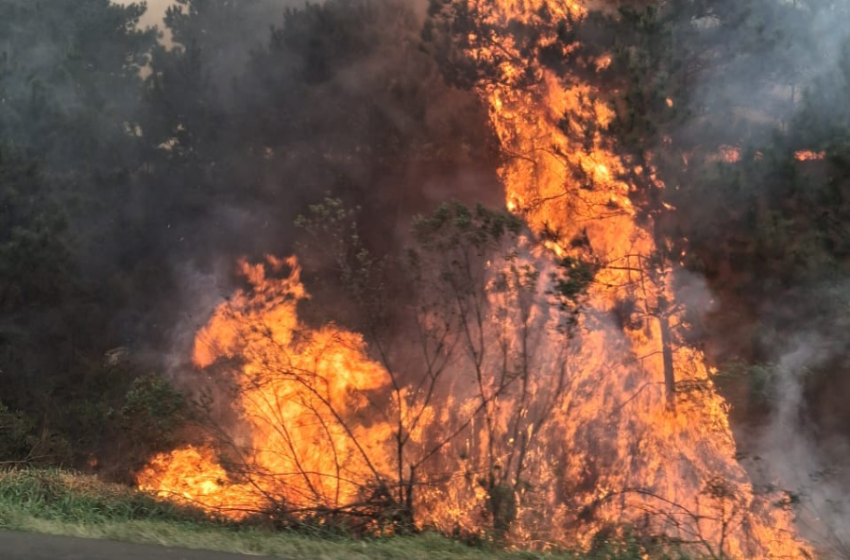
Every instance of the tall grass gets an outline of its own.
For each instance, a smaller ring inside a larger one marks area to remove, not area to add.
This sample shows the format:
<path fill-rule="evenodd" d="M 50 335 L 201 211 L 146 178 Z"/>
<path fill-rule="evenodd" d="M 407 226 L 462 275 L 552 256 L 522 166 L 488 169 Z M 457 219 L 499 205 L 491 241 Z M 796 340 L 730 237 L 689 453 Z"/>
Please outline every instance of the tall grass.
<path fill-rule="evenodd" d="M 0 472 L 0 511 L 6 509 L 40 518 L 66 522 L 93 523 L 139 520 L 152 520 L 208 524 L 212 523 L 199 511 L 182 508 L 121 485 L 104 483 L 91 476 L 74 474 L 56 469 L 18 469 Z M 4 520 L 0 514 L 0 525 Z"/>
<path fill-rule="evenodd" d="M 471 547 L 432 533 L 413 536 L 375 539 L 355 539 L 314 535 L 297 531 L 272 531 L 210 518 L 200 511 L 175 505 L 121 485 L 103 483 L 94 477 L 70 473 L 55 469 L 20 469 L 0 472 L 0 528 L 50 534 L 109 539 L 287 558 L 291 560 L 646 560 L 641 549 L 625 543 L 588 555 L 567 552 L 539 553 L 520 551 L 504 551 L 482 547 Z M 668 557 L 664 555 L 652 555 L 653 560 Z"/>

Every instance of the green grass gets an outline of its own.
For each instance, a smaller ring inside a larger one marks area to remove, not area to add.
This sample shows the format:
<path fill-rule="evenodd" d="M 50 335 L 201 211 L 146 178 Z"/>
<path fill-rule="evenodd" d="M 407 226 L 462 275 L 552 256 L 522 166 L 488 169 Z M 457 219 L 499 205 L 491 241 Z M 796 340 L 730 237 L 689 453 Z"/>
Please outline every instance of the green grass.
<path fill-rule="evenodd" d="M 179 507 L 123 486 L 100 482 L 95 477 L 73 474 L 58 470 L 24 469 L 0 472 L 0 529 L 59 535 L 107 539 L 286 558 L 292 560 L 594 560 L 628 560 L 641 558 L 635 551 L 602 554 L 591 557 L 567 553 L 545 554 L 517 551 L 508 552 L 468 546 L 435 534 L 377 539 L 324 538 L 293 531 L 276 532 L 209 519 L 197 510 Z"/>

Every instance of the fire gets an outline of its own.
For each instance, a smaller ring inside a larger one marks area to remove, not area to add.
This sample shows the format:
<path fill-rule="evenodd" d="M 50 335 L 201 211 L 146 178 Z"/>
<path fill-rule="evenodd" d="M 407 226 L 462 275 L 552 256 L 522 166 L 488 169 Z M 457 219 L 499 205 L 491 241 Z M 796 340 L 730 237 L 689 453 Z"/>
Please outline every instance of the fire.
<path fill-rule="evenodd" d="M 735 163 L 739 162 L 741 158 L 740 149 L 733 146 L 724 145 L 720 147 L 719 152 L 715 155 L 714 159 L 726 162 L 727 163 Z"/>
<path fill-rule="evenodd" d="M 380 480 L 382 450 L 388 431 L 379 420 L 354 429 L 342 420 L 358 414 L 367 404 L 368 393 L 382 388 L 386 381 L 380 366 L 366 356 L 362 337 L 331 325 L 313 331 L 298 322 L 297 303 L 308 296 L 300 280 L 300 268 L 294 259 L 281 260 L 271 257 L 263 264 L 240 263 L 241 272 L 250 285 L 250 290 L 238 291 L 228 303 L 222 303 L 195 339 L 193 361 L 198 368 L 207 368 L 224 359 L 241 361 L 234 394 L 247 437 L 229 433 L 218 456 L 210 449 L 199 450 L 191 447 L 156 457 L 139 477 L 140 486 L 161 496 L 186 500 L 203 508 L 239 518 L 247 512 L 265 508 L 305 509 L 337 506 L 355 501 L 372 476 Z M 241 466 L 228 472 L 221 466 L 223 460 Z M 274 276 L 289 268 L 289 273 L 279 279 Z"/>
<path fill-rule="evenodd" d="M 802 162 L 804 161 L 821 160 L 825 159 L 826 153 L 822 151 L 821 152 L 817 152 L 807 150 L 803 151 L 797 151 L 795 154 L 795 159 Z"/>
<path fill-rule="evenodd" d="M 735 461 L 736 447 L 728 422 L 727 405 L 718 394 L 700 352 L 676 343 L 669 331 L 678 314 L 667 302 L 676 300 L 670 284 L 676 272 L 673 263 L 654 264 L 656 249 L 650 232 L 636 224 L 620 193 L 632 190 L 618 178 L 626 175 L 624 164 L 614 153 L 606 138 L 596 131 L 590 147 L 576 144 L 558 127 L 561 115 L 569 115 L 569 123 L 596 122 L 595 131 L 604 130 L 612 115 L 585 84 L 562 83 L 549 69 L 534 68 L 539 79 L 536 87 L 525 89 L 501 82 L 482 88 L 490 106 L 492 121 L 506 152 L 523 155 L 509 161 L 500 171 L 509 200 L 531 201 L 519 210 L 537 231 L 555 228 L 566 242 L 580 235 L 589 240 L 588 254 L 604 263 L 589 297 L 593 316 L 607 316 L 611 322 L 586 326 L 579 359 L 583 366 L 572 371 L 572 384 L 595 388 L 580 394 L 568 393 L 564 405 L 565 415 L 557 420 L 562 446 L 556 460 L 567 472 L 561 477 L 574 506 L 593 509 L 595 527 L 626 522 L 649 525 L 653 531 L 675 537 L 712 543 L 713 552 L 740 558 L 800 557 L 803 553 L 789 512 L 770 507 L 770 498 L 756 494 L 744 469 Z M 499 1 L 492 7 L 492 22 L 511 17 L 530 22 L 543 2 L 530 2 L 521 10 L 511 2 Z M 561 505 L 548 512 L 556 527 L 568 525 L 570 513 Z M 719 158 L 731 163 L 740 160 L 740 149 L 724 145 Z M 593 188 L 578 184 L 568 173 L 575 168 L 586 172 Z M 631 316 L 616 318 L 624 301 L 630 302 Z M 586 527 L 573 538 L 585 539 L 594 532 Z"/>
<path fill-rule="evenodd" d="M 310 329 L 298 318 L 298 302 L 308 298 L 295 259 L 239 265 L 250 286 L 220 306 L 195 339 L 193 361 L 199 370 L 215 373 L 217 364 L 235 362 L 237 426 L 206 448 L 188 447 L 155 458 L 138 479 L 142 488 L 239 519 L 247 511 L 328 512 L 391 495 L 406 479 L 419 490 L 411 494 L 417 525 L 479 533 L 500 518 L 514 543 L 542 548 L 578 543 L 589 547 L 596 537 L 625 526 L 687 543 L 716 557 L 753 558 L 803 557 L 790 512 L 773 506 L 776 497 L 758 494 L 738 462 L 725 404 L 699 351 L 680 344 L 675 329 L 683 321 L 672 287 L 678 265 L 660 258 L 650 229 L 636 220 L 626 165 L 603 132 L 615 114 L 587 83 L 566 83 L 548 69 L 521 58 L 520 48 L 505 22 L 522 21 L 549 32 L 548 46 L 556 44 L 555 21 L 584 15 L 577 2 L 548 4 L 549 21 L 538 20 L 544 0 L 500 0 L 476 3 L 492 29 L 505 29 L 498 42 L 501 79 L 479 86 L 504 153 L 515 154 L 500 169 L 508 209 L 523 217 L 544 242 L 515 248 L 519 257 L 505 283 L 517 289 L 490 292 L 480 338 L 501 348 L 504 364 L 527 359 L 528 375 L 502 392 L 494 375 L 479 375 L 477 390 L 472 372 L 454 355 L 451 388 L 425 400 L 415 385 L 395 387 L 398 378 L 371 357 L 362 336 L 333 325 Z M 554 258 L 581 257 L 599 265 L 576 336 L 566 339 L 557 328 L 557 315 L 544 298 Z M 392 445 L 411 426 L 409 462 L 418 465 L 417 475 L 402 479 Z M 526 265 L 542 272 L 526 287 L 516 273 Z M 524 312 L 506 312 L 517 307 L 510 294 L 529 295 Z M 723 147 L 720 158 L 737 162 L 738 148 Z M 490 356 L 478 370 L 498 371 L 498 360 Z M 487 261 L 488 274 L 496 275 L 503 266 Z M 532 333 L 534 354 L 521 342 Z M 494 56 L 483 46 L 478 58 Z M 656 189 L 664 186 L 649 169 Z"/>
<path fill-rule="evenodd" d="M 248 485 L 230 484 L 228 474 L 216 460 L 211 449 L 190 446 L 154 458 L 137 480 L 141 489 L 153 491 L 160 496 L 200 507 L 210 512 L 219 512 L 237 519 L 244 517 L 255 501 L 252 490 Z"/>

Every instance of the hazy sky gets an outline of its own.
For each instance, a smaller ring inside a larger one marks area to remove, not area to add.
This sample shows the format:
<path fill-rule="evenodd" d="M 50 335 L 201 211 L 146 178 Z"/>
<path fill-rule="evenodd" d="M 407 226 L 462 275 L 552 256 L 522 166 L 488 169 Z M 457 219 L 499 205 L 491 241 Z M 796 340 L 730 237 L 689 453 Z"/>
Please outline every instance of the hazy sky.
<path fill-rule="evenodd" d="M 162 21 L 166 8 L 173 3 L 173 0 L 147 0 L 148 10 L 142 20 L 142 25 L 157 25 L 162 29 Z M 140 0 L 113 0 L 117 3 L 122 4 L 129 4 Z"/>

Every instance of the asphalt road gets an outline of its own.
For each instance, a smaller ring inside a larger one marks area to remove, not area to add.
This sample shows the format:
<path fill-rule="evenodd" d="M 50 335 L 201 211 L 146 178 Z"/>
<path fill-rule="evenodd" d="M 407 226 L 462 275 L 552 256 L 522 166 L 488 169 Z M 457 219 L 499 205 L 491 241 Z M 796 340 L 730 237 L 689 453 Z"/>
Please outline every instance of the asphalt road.
<path fill-rule="evenodd" d="M 206 551 L 181 549 L 148 545 L 140 545 L 101 540 L 95 540 L 10 532 L 0 532 L 0 560 L 272 560 L 253 556 L 246 556 Z"/>

